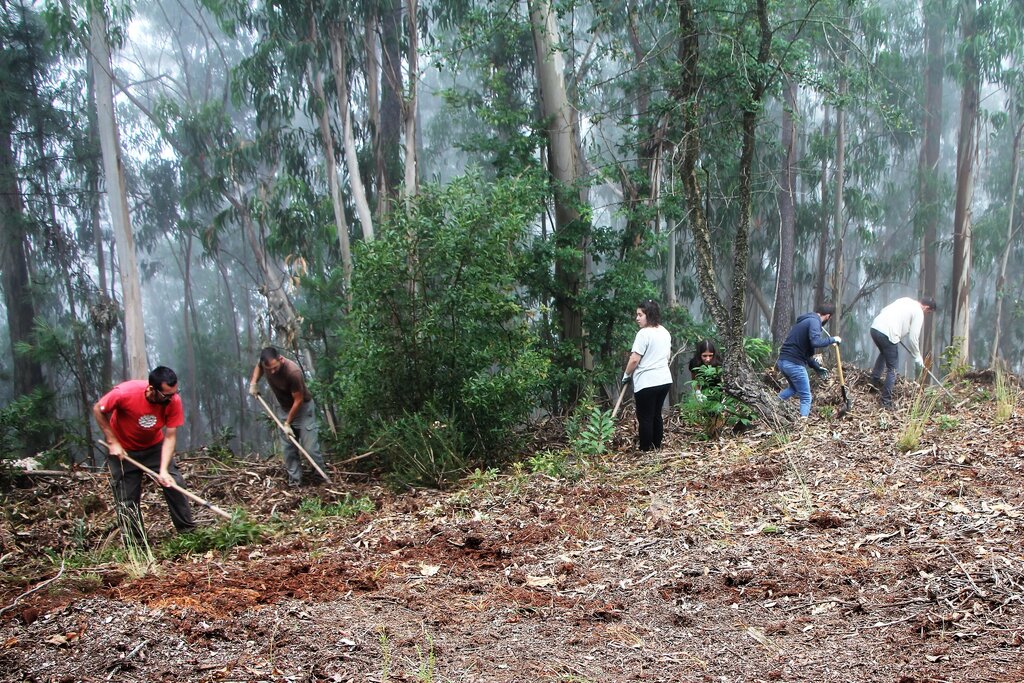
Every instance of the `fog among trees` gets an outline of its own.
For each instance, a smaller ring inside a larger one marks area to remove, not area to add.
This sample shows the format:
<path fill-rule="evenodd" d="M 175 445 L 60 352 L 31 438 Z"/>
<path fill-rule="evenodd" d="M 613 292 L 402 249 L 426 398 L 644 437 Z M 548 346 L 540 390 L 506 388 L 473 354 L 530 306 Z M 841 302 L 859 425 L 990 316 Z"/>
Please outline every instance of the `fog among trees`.
<path fill-rule="evenodd" d="M 165 364 L 178 373 L 186 418 L 178 447 L 225 446 L 239 454 L 270 452 L 274 434 L 245 389 L 261 348 L 272 344 L 304 367 L 323 417 L 321 432 L 329 459 L 373 450 L 377 464 L 401 471 L 414 448 L 436 453 L 453 470 L 501 457 L 532 418 L 613 394 L 635 331 L 632 311 L 644 297 L 660 301 L 677 350 L 711 335 L 726 349 L 728 387 L 760 411 L 789 415 L 763 386 L 743 340 L 760 337 L 777 348 L 796 316 L 827 300 L 838 305 L 829 333 L 842 335 L 845 362 L 867 365 L 876 355 L 867 330 L 876 312 L 899 296 L 934 296 L 941 307 L 923 341 L 939 372 L 965 365 L 1024 371 L 1024 208 L 1020 164 L 1024 111 L 1024 5 L 1014 0 L 580 2 L 315 1 L 4 2 L 0 6 L 0 147 L 0 433 L 6 458 L 41 452 L 82 460 L 93 454 L 89 407 L 114 384 Z"/>

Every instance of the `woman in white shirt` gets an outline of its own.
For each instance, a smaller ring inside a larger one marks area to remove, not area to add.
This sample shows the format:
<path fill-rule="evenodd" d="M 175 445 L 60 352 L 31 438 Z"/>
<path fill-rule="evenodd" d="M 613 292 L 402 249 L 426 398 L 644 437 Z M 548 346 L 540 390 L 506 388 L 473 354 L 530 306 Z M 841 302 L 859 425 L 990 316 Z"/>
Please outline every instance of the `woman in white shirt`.
<path fill-rule="evenodd" d="M 671 348 L 671 335 L 660 323 L 660 308 L 654 300 L 646 300 L 637 307 L 635 320 L 639 327 L 623 377 L 623 382 L 632 381 L 638 425 L 639 446 L 642 452 L 661 448 L 663 435 L 662 408 L 672 383 L 672 377 L 669 367 Z"/>

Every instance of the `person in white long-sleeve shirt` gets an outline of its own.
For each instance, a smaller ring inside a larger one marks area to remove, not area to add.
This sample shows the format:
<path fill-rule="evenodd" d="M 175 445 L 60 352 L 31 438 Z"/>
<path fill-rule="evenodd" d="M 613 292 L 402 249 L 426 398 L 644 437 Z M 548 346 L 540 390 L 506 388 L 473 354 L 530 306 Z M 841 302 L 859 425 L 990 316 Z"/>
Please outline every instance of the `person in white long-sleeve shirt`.
<path fill-rule="evenodd" d="M 921 332 L 925 314 L 936 311 L 937 307 L 935 300 L 927 296 L 919 299 L 904 297 L 894 301 L 881 310 L 872 322 L 870 334 L 874 343 L 880 352 L 871 374 L 871 381 L 876 387 L 881 386 L 881 403 L 884 408 L 892 409 L 892 392 L 895 384 L 898 359 L 898 346 L 902 340 L 907 350 L 911 353 L 918 368 L 924 368 L 924 361 L 919 348 Z M 886 376 L 883 385 L 880 377 L 884 366 Z"/>

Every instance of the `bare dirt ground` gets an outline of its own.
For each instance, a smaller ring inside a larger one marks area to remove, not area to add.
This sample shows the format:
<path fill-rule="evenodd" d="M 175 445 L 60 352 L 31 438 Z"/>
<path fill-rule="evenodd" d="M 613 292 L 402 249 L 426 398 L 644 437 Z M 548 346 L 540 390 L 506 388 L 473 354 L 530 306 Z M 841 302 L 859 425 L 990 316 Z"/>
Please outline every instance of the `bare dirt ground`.
<path fill-rule="evenodd" d="M 841 420 L 817 415 L 788 434 L 759 429 L 711 442 L 697 440 L 695 430 L 670 419 L 666 449 L 639 455 L 621 439 L 615 453 L 559 478 L 512 469 L 493 479 L 480 477 L 454 492 L 419 491 L 397 495 L 371 485 L 340 481 L 333 486 L 287 491 L 275 464 L 216 464 L 197 453 L 181 459 L 190 486 L 222 507 L 243 506 L 255 522 L 276 518 L 280 529 L 256 544 L 162 562 L 141 578 L 131 578 L 123 563 L 76 567 L 69 559 L 109 541 L 114 524 L 104 477 L 33 477 L 7 493 L 0 537 L 0 681 L 821 681 L 1024 681 L 1024 421 L 1019 393 L 1013 417 L 997 421 L 990 383 L 961 383 L 933 409 L 917 447 L 905 453 L 895 446 L 907 422 L 913 385 L 903 384 L 902 410 L 880 413 L 860 374 L 853 371 L 854 410 Z M 354 518 L 310 517 L 299 505 L 304 496 L 337 502 L 344 490 L 372 499 L 377 509 Z M 158 546 L 171 535 L 160 494 L 146 490 L 146 518 Z M 815 406 L 840 402 L 834 385 L 819 390 Z M 633 423 L 627 414 L 619 430 L 628 437 Z"/>

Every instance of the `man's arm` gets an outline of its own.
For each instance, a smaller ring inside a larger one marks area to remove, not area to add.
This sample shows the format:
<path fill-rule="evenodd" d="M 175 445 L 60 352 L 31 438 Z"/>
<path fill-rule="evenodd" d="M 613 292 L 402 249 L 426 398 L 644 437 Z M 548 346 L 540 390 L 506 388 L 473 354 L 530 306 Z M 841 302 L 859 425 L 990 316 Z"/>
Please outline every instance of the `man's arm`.
<path fill-rule="evenodd" d="M 909 332 L 906 338 L 906 342 L 905 346 L 914 358 L 915 362 L 919 367 L 923 367 L 924 363 L 922 355 L 920 351 L 919 342 L 921 332 L 923 325 L 924 315 L 923 310 L 915 310 L 912 314 Z M 915 300 L 915 305 L 918 305 Z"/>
<path fill-rule="evenodd" d="M 104 435 L 106 442 L 109 455 L 121 459 L 125 452 L 118 440 L 113 430 L 108 417 L 101 409 L 101 404 L 98 402 L 94 404 L 92 411 L 94 418 Z"/>
<path fill-rule="evenodd" d="M 168 487 L 172 486 L 174 482 L 169 473 L 169 466 L 174 455 L 176 447 L 176 435 L 177 427 L 173 428 L 165 428 L 161 452 L 160 467 L 158 475 L 158 482 L 161 486 Z"/>
<path fill-rule="evenodd" d="M 261 364 L 258 362 L 255 367 L 251 376 L 250 382 L 249 393 L 254 396 L 258 394 L 257 384 L 263 373 Z"/>
<path fill-rule="evenodd" d="M 292 391 L 292 405 L 284 421 L 286 425 L 290 426 L 293 420 L 303 405 L 303 391 Z"/>

